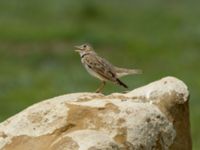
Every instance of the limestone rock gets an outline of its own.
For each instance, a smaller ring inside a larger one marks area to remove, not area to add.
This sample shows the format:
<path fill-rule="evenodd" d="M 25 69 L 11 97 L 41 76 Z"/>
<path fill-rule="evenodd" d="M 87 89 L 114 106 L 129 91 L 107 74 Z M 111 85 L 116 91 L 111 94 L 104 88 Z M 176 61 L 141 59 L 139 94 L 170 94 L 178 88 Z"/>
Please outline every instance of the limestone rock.
<path fill-rule="evenodd" d="M 106 96 L 94 93 L 77 93 L 64 95 L 40 102 L 26 109 L 5 121 L 0 124 L 0 149 L 3 150 L 142 150 L 161 149 L 165 150 L 169 149 L 176 150 L 191 150 L 191 144 L 188 103 L 189 97 L 189 93 L 185 84 L 181 81 L 173 77 L 167 77 L 125 94 L 116 93 Z"/>

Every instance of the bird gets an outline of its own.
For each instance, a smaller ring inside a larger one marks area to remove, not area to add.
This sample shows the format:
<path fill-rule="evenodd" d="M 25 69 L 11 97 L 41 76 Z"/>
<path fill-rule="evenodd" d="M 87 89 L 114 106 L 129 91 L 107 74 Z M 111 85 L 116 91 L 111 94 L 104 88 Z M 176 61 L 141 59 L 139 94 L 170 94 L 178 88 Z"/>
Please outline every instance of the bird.
<path fill-rule="evenodd" d="M 127 89 L 128 89 L 128 86 L 119 79 L 120 78 L 127 75 L 141 74 L 142 72 L 142 70 L 138 69 L 129 69 L 117 67 L 113 65 L 107 60 L 102 57 L 101 57 L 95 52 L 93 48 L 90 44 L 86 43 L 78 46 L 73 46 L 77 49 L 74 50 L 79 53 L 81 58 L 81 62 L 88 72 L 88 73 L 97 78 L 101 81 L 101 83 L 97 90 L 94 92 L 98 93 L 102 93 L 102 91 L 106 83 L 107 82 L 109 81 L 113 83 L 121 86 Z"/>

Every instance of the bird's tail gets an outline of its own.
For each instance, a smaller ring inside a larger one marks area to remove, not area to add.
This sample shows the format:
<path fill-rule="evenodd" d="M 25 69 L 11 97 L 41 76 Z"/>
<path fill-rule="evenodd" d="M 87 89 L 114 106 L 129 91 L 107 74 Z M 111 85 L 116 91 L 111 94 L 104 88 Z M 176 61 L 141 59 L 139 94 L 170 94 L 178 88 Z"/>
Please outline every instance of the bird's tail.
<path fill-rule="evenodd" d="M 128 75 L 141 74 L 142 74 L 142 70 L 138 69 L 129 69 L 123 68 L 115 67 L 115 70 L 118 78 Z"/>

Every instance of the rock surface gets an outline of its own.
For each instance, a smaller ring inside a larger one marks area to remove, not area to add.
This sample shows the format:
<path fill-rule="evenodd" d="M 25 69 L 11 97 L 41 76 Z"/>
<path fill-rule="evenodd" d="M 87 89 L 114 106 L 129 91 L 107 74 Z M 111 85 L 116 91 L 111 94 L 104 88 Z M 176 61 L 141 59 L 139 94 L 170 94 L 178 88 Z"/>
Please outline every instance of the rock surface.
<path fill-rule="evenodd" d="M 165 150 L 169 149 L 176 150 L 192 150 L 190 133 L 189 112 L 188 102 L 189 98 L 189 93 L 185 84 L 181 81 L 173 77 L 167 77 L 125 94 L 121 94 L 117 93 L 106 96 L 94 93 L 77 93 L 65 95 L 46 100 L 31 106 L 18 114 L 8 119 L 0 124 L 0 149 L 3 150 L 142 150 L 161 149 Z"/>

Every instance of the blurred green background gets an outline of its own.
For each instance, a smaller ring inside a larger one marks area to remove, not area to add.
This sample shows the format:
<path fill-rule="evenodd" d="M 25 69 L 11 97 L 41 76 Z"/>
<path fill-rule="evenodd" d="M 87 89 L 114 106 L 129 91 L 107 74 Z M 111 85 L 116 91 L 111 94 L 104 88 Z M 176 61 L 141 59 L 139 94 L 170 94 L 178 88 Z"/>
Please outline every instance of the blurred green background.
<path fill-rule="evenodd" d="M 56 96 L 73 92 L 77 92 L 94 91 L 99 85 L 99 81 L 90 76 L 81 65 L 79 56 L 73 50 L 73 46 L 87 42 L 91 43 L 99 54 L 118 66 L 132 68 L 140 68 L 144 71 L 144 75 L 126 77 L 122 79 L 132 89 L 169 75 L 177 77 L 181 79 L 188 85 L 191 95 L 190 105 L 191 113 L 191 121 L 193 144 L 193 148 L 197 150 L 200 146 L 200 102 L 199 98 L 200 80 L 200 11 L 200 1 L 194 0 L 170 0 L 166 1 L 158 0 L 124 0 L 126 1 L 114 0 L 105 1 L 91 0 L 72 1 L 66 0 L 1 0 L 0 3 L 0 121 L 4 120 L 8 117 L 39 101 Z M 105 90 L 105 93 L 124 91 L 123 88 L 108 84 Z"/>

